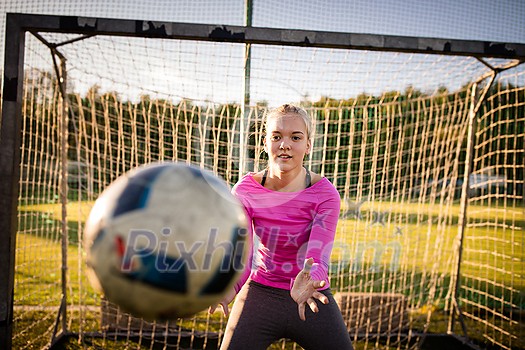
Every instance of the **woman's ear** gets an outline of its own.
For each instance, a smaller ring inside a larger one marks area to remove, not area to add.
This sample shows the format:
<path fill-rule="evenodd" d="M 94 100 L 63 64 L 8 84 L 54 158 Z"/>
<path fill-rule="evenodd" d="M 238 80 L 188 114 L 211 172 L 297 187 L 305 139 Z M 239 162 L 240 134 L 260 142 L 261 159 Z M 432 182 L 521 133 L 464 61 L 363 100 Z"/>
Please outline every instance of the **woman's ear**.
<path fill-rule="evenodd" d="M 305 154 L 306 155 L 308 155 L 310 153 L 311 149 L 311 142 L 309 139 L 307 142 L 307 148 Z"/>
<path fill-rule="evenodd" d="M 268 151 L 266 137 L 264 137 L 263 140 L 263 146 L 264 152 L 268 153 Z"/>

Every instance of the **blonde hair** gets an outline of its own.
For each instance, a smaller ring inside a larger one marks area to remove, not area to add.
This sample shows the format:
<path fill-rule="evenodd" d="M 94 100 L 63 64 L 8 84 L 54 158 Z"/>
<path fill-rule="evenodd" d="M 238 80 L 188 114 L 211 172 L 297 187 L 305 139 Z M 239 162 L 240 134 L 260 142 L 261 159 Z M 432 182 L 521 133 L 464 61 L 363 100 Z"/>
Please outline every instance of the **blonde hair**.
<path fill-rule="evenodd" d="M 306 127 L 307 137 L 311 142 L 313 138 L 313 123 L 312 119 L 305 109 L 291 104 L 284 104 L 280 106 L 269 111 L 266 117 L 265 125 L 265 129 L 268 130 L 268 122 L 272 119 L 284 116 L 290 114 L 295 114 L 301 117 L 305 123 Z"/>

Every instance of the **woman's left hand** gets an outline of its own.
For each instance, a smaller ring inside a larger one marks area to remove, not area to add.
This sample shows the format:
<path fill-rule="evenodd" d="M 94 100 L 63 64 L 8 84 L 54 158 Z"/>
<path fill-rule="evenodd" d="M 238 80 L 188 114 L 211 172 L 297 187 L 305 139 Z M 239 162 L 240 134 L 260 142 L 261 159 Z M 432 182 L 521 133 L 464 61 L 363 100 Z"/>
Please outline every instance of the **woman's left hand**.
<path fill-rule="evenodd" d="M 223 313 L 225 317 L 229 317 L 229 305 L 233 300 L 235 298 L 236 294 L 235 290 L 232 287 L 232 289 L 228 291 L 224 297 L 216 304 L 211 305 L 208 310 L 209 314 L 213 314 L 219 306 L 222 308 Z"/>
<path fill-rule="evenodd" d="M 306 321 L 305 312 L 306 303 L 309 307 L 316 314 L 319 310 L 315 298 L 324 304 L 328 304 L 328 298 L 323 294 L 316 290 L 325 286 L 326 282 L 313 280 L 310 275 L 310 271 L 314 263 L 313 258 L 310 258 L 305 261 L 303 269 L 298 274 L 294 281 L 292 288 L 290 292 L 292 298 L 298 305 L 298 310 L 300 319 Z"/>

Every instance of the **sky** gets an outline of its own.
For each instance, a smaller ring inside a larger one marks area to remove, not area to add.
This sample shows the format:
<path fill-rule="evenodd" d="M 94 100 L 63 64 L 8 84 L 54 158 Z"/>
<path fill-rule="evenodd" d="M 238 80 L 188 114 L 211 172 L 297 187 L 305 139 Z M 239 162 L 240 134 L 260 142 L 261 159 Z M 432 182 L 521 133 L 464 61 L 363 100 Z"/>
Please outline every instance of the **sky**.
<path fill-rule="evenodd" d="M 253 0 L 253 26 L 426 37 L 473 40 L 525 43 L 525 0 L 338 0 L 326 1 L 304 0 Z M 276 103 L 286 100 L 315 99 L 323 95 L 345 98 L 363 92 L 375 93 L 380 90 L 403 89 L 418 77 L 423 85 L 423 76 L 427 80 L 442 76 L 434 85 L 447 85 L 454 80 L 457 87 L 485 68 L 478 62 L 465 64 L 448 57 L 437 63 L 435 57 L 428 58 L 418 55 L 393 55 L 380 57 L 370 53 L 354 53 L 350 58 L 346 52 L 335 50 L 318 50 L 295 48 L 280 48 L 260 46 L 253 49 L 252 78 L 252 99 L 264 99 Z M 107 44 L 111 49 L 105 57 L 89 56 L 95 48 L 87 43 L 78 44 L 77 48 L 83 53 L 76 63 L 70 58 L 73 77 L 85 68 L 86 81 L 70 84 L 83 93 L 95 83 L 107 90 L 120 90 L 133 94 L 140 94 L 139 87 L 152 94 L 160 92 L 182 97 L 192 93 L 196 98 L 221 101 L 239 100 L 242 95 L 242 82 L 243 46 L 202 43 L 145 43 L 131 40 L 138 47 L 114 61 L 115 54 L 129 49 L 131 41 L 101 39 L 94 46 Z M 197 23 L 244 25 L 244 0 L 5 0 L 0 0 L 0 63 L 3 68 L 3 48 L 6 12 L 15 12 Z M 135 81 L 120 81 L 118 89 L 115 82 L 132 69 Z M 42 52 L 25 55 L 38 62 Z M 399 74 L 397 66 L 412 63 Z M 380 77 L 370 80 L 371 75 Z"/>

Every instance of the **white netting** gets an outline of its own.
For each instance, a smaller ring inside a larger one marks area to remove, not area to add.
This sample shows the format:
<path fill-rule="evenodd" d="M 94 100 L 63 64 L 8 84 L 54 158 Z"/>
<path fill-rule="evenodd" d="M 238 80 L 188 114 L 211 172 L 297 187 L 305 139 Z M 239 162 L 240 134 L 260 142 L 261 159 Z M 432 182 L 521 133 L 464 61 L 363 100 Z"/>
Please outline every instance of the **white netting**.
<path fill-rule="evenodd" d="M 461 189 L 464 178 L 469 113 L 474 106 L 470 92 L 485 90 L 487 78 L 478 85 L 472 84 L 490 70 L 475 58 L 252 45 L 251 104 L 245 112 L 241 107 L 244 51 L 242 44 L 97 36 L 59 47 L 67 59 L 68 131 L 59 131 L 61 100 L 49 49 L 30 34 L 26 35 L 24 116 L 15 294 L 15 345 L 21 348 L 40 347 L 50 340 L 61 297 L 61 221 L 68 222 L 68 329 L 76 334 L 84 345 L 96 340 L 104 347 L 117 346 L 214 347 L 220 341 L 226 320 L 218 315 L 199 314 L 192 319 L 154 325 L 130 318 L 99 298 L 86 281 L 80 241 L 83 223 L 95 198 L 111 181 L 134 166 L 157 160 L 180 160 L 209 168 L 232 184 L 240 177 L 241 144 L 247 146 L 247 169 L 260 169 L 265 165 L 261 147 L 262 119 L 268 106 L 290 101 L 301 103 L 316 120 L 315 147 L 306 165 L 331 180 L 341 193 L 342 209 L 331 265 L 332 284 L 354 341 L 366 347 L 407 348 L 414 346 L 422 334 L 445 333 L 455 291 L 454 277 L 458 267 L 458 235 Z M 524 68 L 519 66 L 500 75 L 478 113 L 466 232 L 459 295 L 467 326 L 490 342 L 510 349 L 524 335 L 519 314 L 523 309 L 523 224 Z M 61 141 L 68 142 L 68 197 L 59 195 Z M 59 43 L 75 37 L 71 35 L 40 33 L 48 42 Z M 67 208 L 67 217 L 61 218 L 62 205 Z M 241 122 L 250 130 L 241 135 Z M 503 65 L 511 61 L 501 60 L 492 63 Z M 284 340 L 282 347 L 295 346 Z"/>

